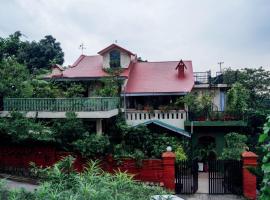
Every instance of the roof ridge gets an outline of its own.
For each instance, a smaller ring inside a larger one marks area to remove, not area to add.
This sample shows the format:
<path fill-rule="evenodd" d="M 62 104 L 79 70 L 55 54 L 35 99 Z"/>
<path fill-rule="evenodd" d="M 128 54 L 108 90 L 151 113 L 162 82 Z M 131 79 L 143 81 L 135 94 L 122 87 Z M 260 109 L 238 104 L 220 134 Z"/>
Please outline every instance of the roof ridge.
<path fill-rule="evenodd" d="M 137 63 L 158 63 L 171 62 L 179 62 L 179 60 L 174 60 L 176 61 L 154 61 L 140 62 Z M 183 60 L 183 62 L 192 62 L 192 60 Z"/>

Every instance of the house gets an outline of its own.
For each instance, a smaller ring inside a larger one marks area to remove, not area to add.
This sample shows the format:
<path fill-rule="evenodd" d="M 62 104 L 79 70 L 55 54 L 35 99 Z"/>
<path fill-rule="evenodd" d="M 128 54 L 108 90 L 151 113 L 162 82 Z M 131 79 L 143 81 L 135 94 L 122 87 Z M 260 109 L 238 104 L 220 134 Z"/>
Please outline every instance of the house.
<path fill-rule="evenodd" d="M 198 119 L 191 119 L 187 107 L 181 103 L 176 104 L 178 98 L 192 92 L 200 94 L 211 91 L 214 95 L 212 101 L 213 105 L 213 111 L 217 111 L 221 116 L 225 109 L 226 101 L 226 93 L 229 87 L 219 82 L 220 75 L 212 78 L 210 72 L 203 72 L 197 73 L 193 71 L 192 61 L 186 60 L 151 62 L 144 62 L 139 60 L 136 54 L 116 44 L 112 44 L 98 52 L 98 54 L 91 56 L 81 55 L 72 65 L 65 69 L 58 65 L 52 66 L 52 73 L 44 78 L 59 81 L 80 81 L 87 85 L 87 93 L 85 98 L 47 99 L 4 99 L 1 116 L 7 116 L 11 110 L 25 111 L 27 117 L 48 118 L 64 118 L 67 111 L 72 111 L 76 112 L 78 117 L 82 118 L 95 122 L 97 132 L 102 134 L 103 130 L 104 121 L 116 116 L 123 111 L 127 124 L 132 126 L 136 126 L 140 124 L 145 124 L 149 126 L 159 127 L 158 130 L 168 131 L 182 136 L 190 138 L 192 133 L 193 146 L 195 146 L 200 142 L 200 138 L 204 138 L 202 142 L 213 141 L 219 146 L 225 145 L 223 139 L 224 133 L 216 133 L 215 130 L 224 129 L 224 127 L 229 127 L 238 128 L 244 126 L 240 121 L 238 125 L 235 121 L 230 123 L 224 119 L 213 121 Z M 110 70 L 118 70 L 117 79 L 122 80 L 121 91 L 121 98 L 117 97 L 96 97 L 94 91 L 102 87 L 102 80 L 110 75 Z"/>

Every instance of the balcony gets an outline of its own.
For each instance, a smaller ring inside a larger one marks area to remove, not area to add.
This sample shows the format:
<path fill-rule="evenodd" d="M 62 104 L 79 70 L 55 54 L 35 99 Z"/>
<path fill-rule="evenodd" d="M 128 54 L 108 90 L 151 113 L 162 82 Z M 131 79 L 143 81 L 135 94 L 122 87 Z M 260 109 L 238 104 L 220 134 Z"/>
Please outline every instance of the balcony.
<path fill-rule="evenodd" d="M 49 118 L 64 118 L 66 112 L 76 112 L 79 118 L 109 118 L 113 116 L 118 114 L 119 98 L 115 97 L 93 97 L 89 98 L 4 98 L 3 102 L 3 106 L 1 116 L 5 116 L 11 111 L 17 111 L 26 112 L 28 117 Z"/>
<path fill-rule="evenodd" d="M 208 115 L 204 113 L 197 113 L 189 112 L 188 115 L 188 119 L 185 123 L 185 126 L 231 126 L 246 126 L 247 124 L 244 115 L 240 115 L 232 114 L 220 111 L 213 111 L 208 114 Z"/>
<path fill-rule="evenodd" d="M 141 110 L 127 110 L 126 114 L 126 118 L 127 124 L 134 126 L 144 123 L 150 120 L 158 120 L 165 123 L 173 126 L 179 128 L 184 129 L 184 123 L 186 119 L 186 111 L 182 110 L 171 110 L 167 111 L 155 110 L 151 111 Z"/>

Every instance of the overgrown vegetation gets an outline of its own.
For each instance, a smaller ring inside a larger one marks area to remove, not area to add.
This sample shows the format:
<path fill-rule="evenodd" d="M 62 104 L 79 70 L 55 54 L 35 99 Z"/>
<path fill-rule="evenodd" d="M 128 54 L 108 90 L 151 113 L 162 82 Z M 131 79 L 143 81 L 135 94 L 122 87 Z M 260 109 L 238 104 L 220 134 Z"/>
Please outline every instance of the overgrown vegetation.
<path fill-rule="evenodd" d="M 262 145 L 263 156 L 262 160 L 261 169 L 263 173 L 263 177 L 260 190 L 260 198 L 261 200 L 265 200 L 270 199 L 270 114 L 267 118 L 267 122 L 264 124 L 263 131 L 259 138 L 259 145 Z"/>
<path fill-rule="evenodd" d="M 240 160 L 241 158 L 241 154 L 245 151 L 247 147 L 246 142 L 247 144 L 247 136 L 233 132 L 226 135 L 225 136 L 225 147 L 221 155 L 221 159 L 226 160 Z"/>
<path fill-rule="evenodd" d="M 83 173 L 76 173 L 72 167 L 73 157 L 67 157 L 51 167 L 43 169 L 37 169 L 33 170 L 42 177 L 40 185 L 35 192 L 17 191 L 6 191 L 2 182 L 0 182 L 0 191 L 5 191 L 5 193 L 1 193 L 6 196 L 8 200 L 14 199 L 23 200 L 46 200 L 50 199 L 65 200 L 69 199 L 76 200 L 88 199 L 95 200 L 99 200 L 103 199 L 110 200 L 141 200 L 150 199 L 153 195 L 169 193 L 160 187 L 150 186 L 134 181 L 131 176 L 125 173 L 118 172 L 112 175 L 101 170 L 98 166 L 97 162 L 90 161 L 86 169 Z"/>

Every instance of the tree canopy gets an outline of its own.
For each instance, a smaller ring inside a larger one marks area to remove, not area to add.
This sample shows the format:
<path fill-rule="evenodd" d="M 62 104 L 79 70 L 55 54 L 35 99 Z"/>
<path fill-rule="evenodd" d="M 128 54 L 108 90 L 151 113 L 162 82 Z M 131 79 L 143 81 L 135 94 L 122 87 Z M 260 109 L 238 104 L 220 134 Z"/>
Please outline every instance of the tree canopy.
<path fill-rule="evenodd" d="M 61 45 L 53 36 L 49 35 L 46 36 L 38 42 L 34 41 L 21 41 L 22 34 L 18 31 L 6 38 L 0 38 L 0 60 L 13 56 L 21 64 L 25 64 L 30 71 L 30 72 L 34 72 L 34 71 L 42 68 L 47 70 L 51 64 L 63 64 L 64 60 L 64 54 L 62 50 Z"/>

